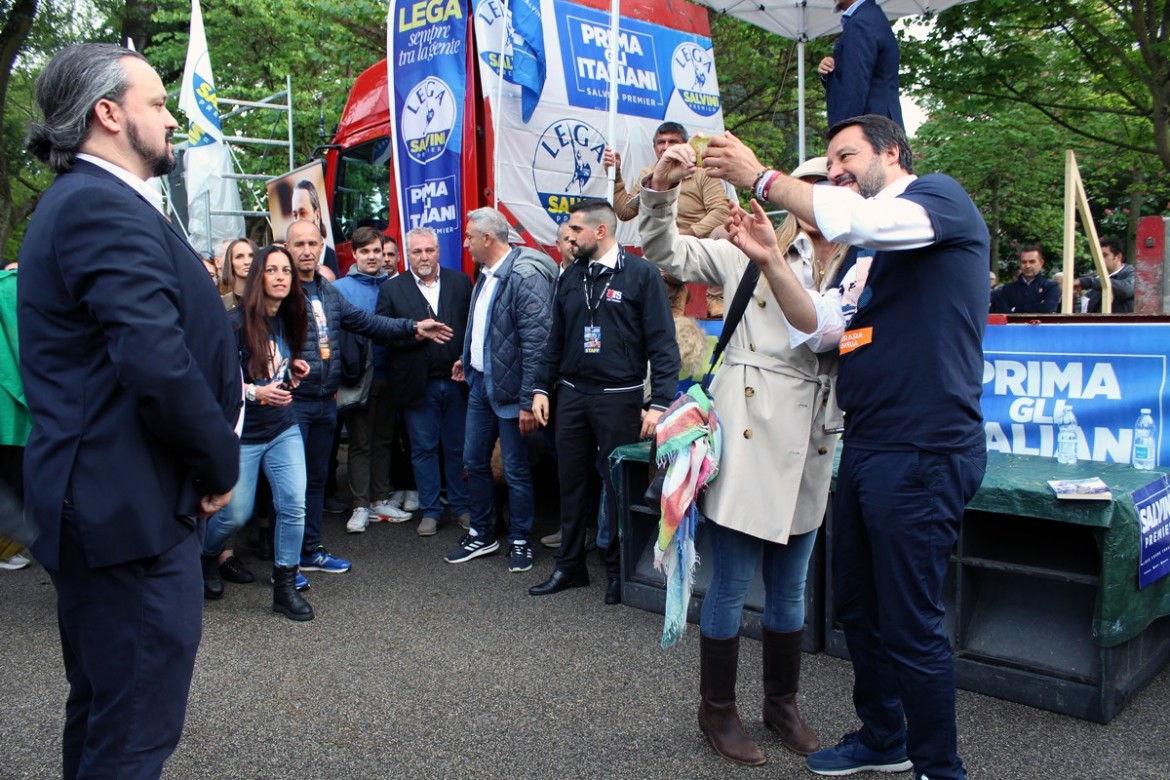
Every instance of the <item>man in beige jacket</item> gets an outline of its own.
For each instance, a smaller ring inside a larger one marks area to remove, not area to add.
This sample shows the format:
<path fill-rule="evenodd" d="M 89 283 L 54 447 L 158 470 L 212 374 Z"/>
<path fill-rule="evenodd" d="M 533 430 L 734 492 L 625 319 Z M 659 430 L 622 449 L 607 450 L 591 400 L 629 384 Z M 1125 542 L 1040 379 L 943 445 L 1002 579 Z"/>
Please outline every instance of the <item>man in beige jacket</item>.
<path fill-rule="evenodd" d="M 709 176 L 697 167 L 683 179 L 679 187 L 676 223 L 679 234 L 705 238 L 717 227 L 722 226 L 729 214 L 728 196 L 721 181 Z M 607 148 L 603 159 L 606 170 L 616 164 L 614 198 L 613 204 L 619 220 L 630 221 L 638 217 L 638 196 L 645 180 L 654 170 L 655 164 L 646 165 L 638 174 L 631 191 L 627 192 L 621 173 L 621 157 L 616 151 Z M 655 131 L 654 146 L 656 160 L 660 159 L 668 147 L 688 142 L 687 130 L 678 122 L 665 122 Z"/>

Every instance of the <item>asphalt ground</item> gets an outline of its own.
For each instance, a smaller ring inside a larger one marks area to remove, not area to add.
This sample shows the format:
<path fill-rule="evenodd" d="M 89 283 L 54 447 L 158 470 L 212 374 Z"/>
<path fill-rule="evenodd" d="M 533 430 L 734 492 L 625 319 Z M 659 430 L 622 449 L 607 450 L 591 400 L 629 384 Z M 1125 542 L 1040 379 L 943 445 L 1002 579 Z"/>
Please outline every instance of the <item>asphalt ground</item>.
<path fill-rule="evenodd" d="M 603 605 L 604 571 L 595 554 L 590 560 L 591 587 L 535 599 L 526 588 L 544 580 L 553 567 L 552 553 L 537 545 L 536 567 L 528 573 L 509 574 L 504 552 L 453 566 L 442 560 L 462 531 L 448 520 L 434 538 L 417 537 L 416 523 L 375 525 L 362 535 L 346 535 L 344 515 L 327 518 L 325 540 L 333 552 L 355 562 L 348 575 L 309 573 L 315 620 L 298 624 L 272 613 L 266 566 L 244 551 L 258 583 L 227 586 L 225 599 L 208 603 L 183 738 L 163 777 L 234 780 L 238 778 L 535 778 L 810 778 L 802 759 L 784 750 L 759 720 L 761 651 L 756 640 L 742 641 L 738 697 L 745 723 L 770 759 L 759 769 L 736 766 L 714 756 L 697 727 L 698 631 L 694 625 L 669 652 L 659 648 L 662 616 L 629 607 Z M 1170 776 L 1170 674 L 1164 672 L 1110 724 L 1100 725 L 964 691 L 958 697 L 960 748 L 972 780 L 1167 780 Z M 60 777 L 60 735 L 67 690 L 60 658 L 53 588 L 45 571 L 35 564 L 22 571 L 0 571 L 0 664 L 4 682 L 0 708 L 0 778 L 31 780 Z M 847 661 L 806 654 L 800 702 L 806 718 L 828 744 L 856 727 L 850 701 L 851 671 Z M 553 518 L 541 517 L 536 536 L 555 531 Z"/>

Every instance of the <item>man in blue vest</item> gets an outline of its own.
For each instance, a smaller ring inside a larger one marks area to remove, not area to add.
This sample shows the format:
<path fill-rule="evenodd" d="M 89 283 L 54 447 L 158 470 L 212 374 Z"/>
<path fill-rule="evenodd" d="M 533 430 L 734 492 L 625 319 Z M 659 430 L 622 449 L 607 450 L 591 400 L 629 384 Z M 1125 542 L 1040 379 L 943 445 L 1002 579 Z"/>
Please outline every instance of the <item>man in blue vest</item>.
<path fill-rule="evenodd" d="M 957 752 L 954 657 L 944 626 L 943 586 L 965 505 L 977 491 L 986 467 L 986 444 L 980 405 L 989 233 L 977 207 L 957 182 L 944 174 L 913 175 L 913 157 L 903 130 L 889 118 L 866 114 L 831 126 L 827 154 L 832 187 L 816 187 L 760 165 L 753 152 L 732 136 L 714 138 L 704 158 L 704 169 L 742 188 L 753 187 L 768 200 L 820 229 L 826 239 L 874 250 L 872 256 L 859 257 L 836 291 L 811 296 L 792 272 L 776 244 L 773 229 L 758 201 L 750 215 L 733 206 L 731 239 L 756 263 L 785 313 L 793 343 L 829 338 L 839 339 L 838 403 L 847 415 L 834 501 L 832 566 L 836 615 L 843 627 L 855 673 L 853 700 L 861 726 L 837 745 L 809 755 L 806 766 L 815 773 L 834 776 L 866 771 L 899 772 L 912 769 L 914 780 L 965 780 L 966 774 Z"/>

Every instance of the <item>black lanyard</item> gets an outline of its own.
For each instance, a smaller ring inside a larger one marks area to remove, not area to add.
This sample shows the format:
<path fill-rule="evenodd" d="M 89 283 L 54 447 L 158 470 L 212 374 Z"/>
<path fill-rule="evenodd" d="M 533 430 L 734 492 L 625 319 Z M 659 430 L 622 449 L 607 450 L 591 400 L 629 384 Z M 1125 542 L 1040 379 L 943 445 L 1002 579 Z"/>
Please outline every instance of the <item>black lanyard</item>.
<path fill-rule="evenodd" d="M 583 289 L 587 311 L 589 315 L 589 324 L 592 328 L 595 324 L 595 316 L 600 306 L 601 301 L 605 298 L 611 286 L 613 276 L 622 265 L 624 249 L 620 245 L 614 269 L 609 269 L 598 261 L 594 261 L 586 266 Z M 594 299 L 595 280 L 608 270 L 609 272 L 606 283 L 600 294 Z M 598 271 L 596 276 L 591 273 L 593 267 L 597 267 Z"/>
<path fill-rule="evenodd" d="M 587 268 L 583 289 L 589 318 L 589 325 L 594 327 L 596 313 L 600 307 L 600 303 L 607 293 L 610 288 L 612 281 L 612 273 L 610 276 L 600 294 L 595 301 L 593 294 L 596 277 L 589 273 Z M 598 276 L 604 272 L 604 266 L 597 264 L 599 271 Z"/>

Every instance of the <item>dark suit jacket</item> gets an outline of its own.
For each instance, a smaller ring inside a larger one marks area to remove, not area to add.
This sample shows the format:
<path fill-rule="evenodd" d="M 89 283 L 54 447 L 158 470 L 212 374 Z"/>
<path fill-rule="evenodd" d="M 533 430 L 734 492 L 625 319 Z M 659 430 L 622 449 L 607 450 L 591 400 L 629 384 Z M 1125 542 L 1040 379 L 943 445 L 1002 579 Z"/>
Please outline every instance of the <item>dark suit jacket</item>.
<path fill-rule="evenodd" d="M 233 429 L 241 404 L 242 389 L 236 343 L 223 306 L 195 251 L 158 211 L 129 186 L 97 166 L 79 160 L 72 171 L 59 176 L 39 202 L 20 251 L 18 297 L 21 373 L 34 423 L 25 454 L 25 508 L 42 533 L 31 550 L 48 569 L 58 568 L 63 503 L 68 499 L 87 563 L 92 567 L 112 565 L 164 553 L 195 531 L 199 497 L 232 490 L 239 471 L 239 445 Z"/>
<path fill-rule="evenodd" d="M 424 398 L 427 378 L 438 377 L 450 378 L 452 366 L 461 356 L 469 314 L 472 285 L 465 273 L 440 267 L 440 291 L 439 306 L 433 317 L 449 325 L 455 331 L 450 341 L 441 345 L 428 340 L 420 341 L 412 337 L 391 342 L 389 353 L 390 392 L 394 403 L 405 406 L 413 404 Z M 420 291 L 415 277 L 409 270 L 382 284 L 379 290 L 376 313 L 382 316 L 423 320 L 431 316 L 426 299 Z"/>
<path fill-rule="evenodd" d="M 827 113 L 830 126 L 841 120 L 864 114 L 875 114 L 887 117 L 904 126 L 899 100 L 899 54 L 897 42 L 889 22 L 874 0 L 864 0 L 847 21 L 841 35 L 835 43 L 833 53 L 835 64 L 834 71 L 822 79 L 827 93 Z"/>

